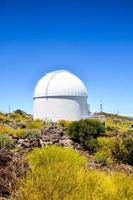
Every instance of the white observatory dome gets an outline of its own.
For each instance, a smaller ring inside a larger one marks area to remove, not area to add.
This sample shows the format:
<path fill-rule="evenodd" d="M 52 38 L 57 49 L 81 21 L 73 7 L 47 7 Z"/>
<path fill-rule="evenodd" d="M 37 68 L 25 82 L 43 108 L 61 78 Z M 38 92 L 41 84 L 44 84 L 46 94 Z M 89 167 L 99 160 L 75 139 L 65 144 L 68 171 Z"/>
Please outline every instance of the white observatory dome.
<path fill-rule="evenodd" d="M 37 118 L 45 120 L 48 119 L 48 120 L 57 121 L 62 119 L 67 120 L 78 120 L 82 118 L 88 117 L 87 95 L 87 90 L 82 81 L 76 76 L 70 72 L 66 70 L 59 70 L 52 72 L 48 73 L 43 77 L 40 80 L 37 84 L 35 88 L 34 95 L 33 100 L 34 98 L 34 118 L 37 119 Z"/>
<path fill-rule="evenodd" d="M 65 70 L 58 70 L 60 71 L 56 71 L 48 73 L 43 77 L 40 80 L 37 85 L 35 89 L 34 97 L 37 98 L 35 97 L 59 96 L 87 96 L 87 91 L 84 85 L 80 79 L 70 72 Z"/>

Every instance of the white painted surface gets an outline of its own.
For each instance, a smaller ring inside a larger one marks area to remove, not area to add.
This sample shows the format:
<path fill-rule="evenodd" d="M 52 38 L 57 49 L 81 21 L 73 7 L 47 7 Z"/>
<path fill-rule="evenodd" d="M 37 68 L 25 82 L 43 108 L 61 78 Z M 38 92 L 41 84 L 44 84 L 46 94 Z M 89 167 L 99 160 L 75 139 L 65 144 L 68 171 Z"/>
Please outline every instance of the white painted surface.
<path fill-rule="evenodd" d="M 88 117 L 87 93 L 87 91 L 84 85 L 80 79 L 68 71 L 60 70 L 61 71 L 57 71 L 46 74 L 38 83 L 35 89 L 34 96 L 34 119 L 37 119 L 57 121 L 62 119 L 67 120 L 81 120 L 79 119 Z"/>
<path fill-rule="evenodd" d="M 76 76 L 70 72 L 65 70 L 58 70 L 60 71 L 56 71 L 48 73 L 43 77 L 40 80 L 37 84 L 35 89 L 34 96 L 34 97 L 49 96 L 87 96 L 87 92 L 86 88 L 81 80 Z"/>

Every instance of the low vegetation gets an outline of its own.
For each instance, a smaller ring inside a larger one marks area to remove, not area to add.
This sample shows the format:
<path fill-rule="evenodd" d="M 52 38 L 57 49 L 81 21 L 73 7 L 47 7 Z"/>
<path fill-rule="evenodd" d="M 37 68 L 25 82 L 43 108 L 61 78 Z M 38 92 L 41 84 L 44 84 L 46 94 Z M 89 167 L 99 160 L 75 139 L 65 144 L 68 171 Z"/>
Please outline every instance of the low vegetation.
<path fill-rule="evenodd" d="M 44 124 L 43 121 L 39 120 L 35 120 L 32 119 L 28 120 L 26 122 L 26 128 L 29 129 L 38 129 L 42 128 L 43 124 Z"/>
<path fill-rule="evenodd" d="M 40 129 L 26 129 L 25 132 L 25 134 L 23 134 L 22 138 L 27 138 L 32 140 L 36 140 L 41 138 L 41 133 Z"/>
<path fill-rule="evenodd" d="M 132 175 L 128 176 L 122 173 L 114 173 L 108 174 L 104 172 L 96 170 L 87 170 L 87 161 L 85 157 L 81 156 L 73 150 L 59 147 L 51 146 L 53 147 L 46 147 L 42 149 L 36 149 L 29 153 L 27 157 L 29 164 L 30 169 L 27 173 L 25 177 L 19 180 L 17 190 L 15 196 L 12 197 L 13 200 L 51 200 L 60 200 L 58 199 L 67 200 L 103 200 L 127 200 L 125 199 L 132 200 L 133 198 L 133 179 Z"/>
<path fill-rule="evenodd" d="M 80 143 L 84 148 L 89 150 L 91 151 L 95 151 L 97 147 L 97 138 L 105 133 L 105 128 L 104 124 L 97 120 L 87 119 L 82 120 L 78 121 L 76 121 L 72 123 L 68 126 L 68 131 L 67 129 L 68 134 L 71 138 L 73 140 L 76 142 Z"/>
<path fill-rule="evenodd" d="M 26 114 L 26 113 L 20 110 L 18 110 L 14 112 L 9 114 L 0 114 L 0 135 L 3 139 L 7 140 L 7 137 L 3 136 L 6 135 L 11 136 L 15 136 L 19 138 L 39 139 L 41 136 L 40 129 L 44 127 L 47 124 L 40 120 L 33 120 L 31 116 Z"/>
<path fill-rule="evenodd" d="M 67 200 L 118 200 L 133 200 L 133 194 L 132 190 L 133 186 L 133 134 L 133 120 L 131 119 L 110 115 L 105 115 L 105 122 L 94 119 L 83 119 L 79 121 L 70 122 L 70 121 L 61 120 L 56 123 L 49 121 L 33 120 L 33 117 L 20 110 L 18 110 L 12 113 L 8 114 L 0 113 L 0 151 L 6 150 L 13 152 L 15 156 L 21 160 L 21 156 L 25 155 L 29 168 L 25 176 L 22 172 L 19 173 L 24 175 L 20 178 L 15 178 L 14 183 L 17 179 L 17 185 L 14 196 L 13 194 L 11 198 L 13 200 L 60 200 L 58 199 Z M 118 166 L 125 165 L 128 169 L 128 174 L 125 169 L 122 171 L 119 167 L 117 171 L 115 169 L 116 164 Z M 77 151 L 67 148 L 54 146 L 49 147 L 46 145 L 53 145 L 53 144 L 70 147 L 77 150 Z M 81 156 L 76 151 L 80 152 L 80 154 L 84 154 L 88 157 Z M 91 169 L 87 166 L 92 162 Z M 45 146 L 44 148 L 35 148 L 38 147 L 42 147 Z M 19 169 L 18 164 L 17 162 L 17 169 Z"/>
<path fill-rule="evenodd" d="M 121 120 L 118 118 L 107 117 L 106 120 L 105 126 L 106 126 L 107 133 L 113 132 L 117 132 L 122 134 L 127 133 L 128 133 L 129 129 L 130 131 L 131 126 L 131 122 L 125 120 Z"/>
<path fill-rule="evenodd" d="M 7 149 L 12 149 L 14 147 L 14 143 L 12 139 L 12 137 L 11 139 L 8 135 L 4 134 L 6 135 L 2 134 L 4 135 L 0 135 L 0 149 L 6 148 Z"/>

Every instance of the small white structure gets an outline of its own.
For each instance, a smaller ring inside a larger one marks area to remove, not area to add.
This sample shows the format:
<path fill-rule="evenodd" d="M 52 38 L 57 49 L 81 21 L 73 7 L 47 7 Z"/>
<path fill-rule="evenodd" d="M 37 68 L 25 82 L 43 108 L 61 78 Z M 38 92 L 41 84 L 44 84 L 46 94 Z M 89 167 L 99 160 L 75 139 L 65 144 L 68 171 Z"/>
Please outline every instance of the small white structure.
<path fill-rule="evenodd" d="M 79 120 L 82 118 L 87 118 L 88 116 L 87 94 L 87 92 L 86 88 L 81 80 L 76 76 L 70 72 L 65 70 L 57 70 L 59 71 L 55 71 L 48 73 L 43 77 L 40 80 L 37 84 L 35 88 L 33 100 L 34 108 L 34 119 L 50 120 L 55 121 L 62 120 Z"/>

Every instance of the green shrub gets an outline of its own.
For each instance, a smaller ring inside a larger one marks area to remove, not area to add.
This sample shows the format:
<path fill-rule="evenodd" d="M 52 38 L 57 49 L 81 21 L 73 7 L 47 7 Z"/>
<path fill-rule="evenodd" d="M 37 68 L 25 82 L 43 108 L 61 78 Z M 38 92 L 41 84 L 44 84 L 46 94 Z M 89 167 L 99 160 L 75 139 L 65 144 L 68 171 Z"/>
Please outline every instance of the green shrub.
<path fill-rule="evenodd" d="M 15 130 L 14 135 L 20 137 L 18 138 L 23 138 L 25 135 L 25 129 L 21 128 L 19 128 Z"/>
<path fill-rule="evenodd" d="M 81 119 L 83 120 L 73 122 L 70 124 L 67 131 L 72 140 L 81 144 L 87 149 L 93 151 L 95 151 L 97 147 L 97 142 L 96 138 L 101 135 L 105 132 L 105 128 L 104 124 L 97 120 L 91 119 Z"/>
<path fill-rule="evenodd" d="M 123 140 L 123 144 L 125 147 L 126 151 L 124 151 L 124 157 L 125 159 L 123 160 L 129 164 L 133 165 L 133 136 L 131 136 Z"/>
<path fill-rule="evenodd" d="M 87 143 L 86 141 L 85 144 L 88 150 L 89 149 L 91 152 L 95 152 L 97 150 L 98 146 L 98 144 L 97 139 L 93 138 L 89 138 L 91 139 L 88 139 Z"/>
<path fill-rule="evenodd" d="M 40 129 L 26 129 L 24 133 L 23 138 L 27 138 L 33 140 L 37 140 L 42 138 Z"/>
<path fill-rule="evenodd" d="M 108 132 L 112 131 L 116 131 L 122 133 L 127 133 L 129 130 L 131 126 L 131 123 L 130 123 L 126 121 L 114 120 L 113 118 L 109 117 L 107 119 L 106 117 L 105 125 L 107 129 L 107 131 L 110 131 Z"/>
<path fill-rule="evenodd" d="M 133 136 L 130 136 L 126 138 L 120 138 L 118 143 L 117 141 L 117 143 L 116 148 L 114 152 L 113 153 L 114 157 L 120 162 L 126 163 L 132 165 L 133 165 Z"/>
<path fill-rule="evenodd" d="M 14 135 L 15 133 L 15 129 L 11 128 L 12 127 L 7 127 L 3 125 L 0 125 L 0 135 L 5 134 Z"/>
<path fill-rule="evenodd" d="M 65 128 L 68 128 L 72 122 L 70 121 L 62 120 L 60 120 L 56 123 Z"/>
<path fill-rule="evenodd" d="M 94 158 L 98 161 L 103 162 L 103 164 L 111 164 L 117 162 L 126 163 L 132 165 L 133 165 L 133 137 L 131 136 L 130 136 L 126 138 L 118 138 L 114 137 L 110 138 L 104 137 L 98 137 L 97 142 L 98 140 L 98 145 L 97 152 L 95 154 Z"/>
<path fill-rule="evenodd" d="M 18 114 L 22 116 L 27 118 L 31 118 L 32 117 L 22 110 L 18 109 L 13 112 L 16 114 Z"/>
<path fill-rule="evenodd" d="M 96 160 L 102 162 L 104 164 L 114 164 L 112 163 L 116 162 L 114 154 L 113 154 L 116 150 L 116 146 L 117 142 L 116 138 L 99 137 L 98 137 L 97 139 L 98 143 L 98 147 L 97 152 L 96 152 L 94 157 L 95 159 Z"/>
<path fill-rule="evenodd" d="M 0 122 L 4 120 L 5 118 L 6 117 L 2 114 L 0 114 Z"/>
<path fill-rule="evenodd" d="M 86 166 L 87 162 L 86 158 L 79 155 L 74 150 L 57 147 L 52 146 L 34 150 L 28 154 L 27 159 L 29 163 L 30 170 L 27 172 L 26 176 L 19 180 L 16 195 L 12 197 L 12 200 L 74 200 L 120 200 L 132 200 L 133 194 L 133 175 L 128 176 L 122 173 L 115 173 L 109 174 L 96 170 L 87 170 Z"/>
<path fill-rule="evenodd" d="M 1 135 L 0 136 L 0 149 L 4 148 L 9 149 L 13 148 L 14 147 L 14 143 L 12 139 L 7 135 L 3 135 L 5 134 Z"/>
<path fill-rule="evenodd" d="M 38 129 L 42 128 L 43 124 L 43 121 L 41 120 L 37 120 L 39 119 L 35 120 L 29 119 L 31 120 L 27 120 L 26 124 L 26 128 L 29 129 Z"/>
<path fill-rule="evenodd" d="M 0 135 L 6 134 L 10 136 L 17 136 L 21 138 L 25 135 L 25 130 L 20 128 L 16 129 L 13 129 L 13 128 L 0 125 Z"/>
<path fill-rule="evenodd" d="M 18 122 L 22 121 L 24 118 L 21 114 L 13 112 L 14 113 L 10 113 L 8 116 L 9 119 L 16 120 Z"/>
<path fill-rule="evenodd" d="M 7 114 L 6 119 L 6 120 L 10 121 L 15 120 L 17 122 L 22 122 L 26 120 L 32 120 L 32 116 L 28 115 L 24 112 L 20 110 L 17 110 L 11 113 Z"/>

